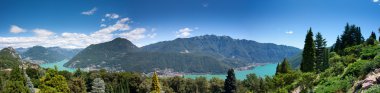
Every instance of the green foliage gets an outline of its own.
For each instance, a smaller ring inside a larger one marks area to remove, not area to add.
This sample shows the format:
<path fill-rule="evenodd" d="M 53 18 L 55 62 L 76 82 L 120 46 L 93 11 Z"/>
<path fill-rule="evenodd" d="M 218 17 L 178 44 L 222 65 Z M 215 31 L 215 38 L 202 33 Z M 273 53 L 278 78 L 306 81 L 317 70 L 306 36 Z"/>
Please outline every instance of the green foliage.
<path fill-rule="evenodd" d="M 223 86 L 224 81 L 220 79 L 213 77 L 215 78 L 213 78 L 209 80 L 210 86 L 210 91 L 208 92 L 215 93 L 223 93 L 223 89 L 224 85 Z"/>
<path fill-rule="evenodd" d="M 82 77 L 83 74 L 80 68 L 79 69 L 78 67 L 74 73 L 74 77 Z"/>
<path fill-rule="evenodd" d="M 197 77 L 195 80 L 196 86 L 197 84 L 197 89 L 199 93 L 208 93 L 208 87 L 209 85 L 205 77 Z"/>
<path fill-rule="evenodd" d="M 375 85 L 371 87 L 363 92 L 364 93 L 380 93 L 380 85 Z"/>
<path fill-rule="evenodd" d="M 353 63 L 349 65 L 348 66 L 343 74 L 343 77 L 348 76 L 352 76 L 357 77 L 362 76 L 368 73 L 364 72 L 364 69 L 366 69 L 365 67 L 367 66 L 365 65 L 371 62 L 364 60 L 360 60 L 358 61 Z"/>
<path fill-rule="evenodd" d="M 26 68 L 25 71 L 28 76 L 32 79 L 38 79 L 40 75 L 39 70 L 38 69 L 30 68 Z"/>
<path fill-rule="evenodd" d="M 0 91 L 0 92 L 5 93 L 29 93 L 30 90 L 26 87 L 23 81 L 9 81 L 9 80 L 5 82 L 5 84 L 4 89 Z"/>
<path fill-rule="evenodd" d="M 224 85 L 224 89 L 225 93 L 236 93 L 237 91 L 236 92 L 237 86 L 235 74 L 233 69 L 229 69 L 227 74 L 227 78 L 225 80 Z"/>
<path fill-rule="evenodd" d="M 313 73 L 309 73 L 311 72 L 307 73 L 302 73 L 300 77 L 296 82 L 298 82 L 298 84 L 301 88 L 301 89 L 305 91 L 309 91 L 312 90 L 312 86 L 313 88 L 315 81 L 316 83 L 316 79 L 317 75 Z"/>
<path fill-rule="evenodd" d="M 368 60 L 372 59 L 377 55 L 380 50 L 380 46 L 374 45 L 376 46 L 368 46 L 362 49 L 363 50 L 359 53 L 361 54 L 360 58 L 363 59 Z"/>
<path fill-rule="evenodd" d="M 71 92 L 76 93 L 88 93 L 86 92 L 86 88 L 85 81 L 83 79 L 79 78 L 73 78 L 69 83 L 69 87 L 71 91 Z"/>
<path fill-rule="evenodd" d="M 300 69 L 302 70 L 300 71 L 306 72 L 310 72 L 314 71 L 315 64 L 316 58 L 316 49 L 315 44 L 313 38 L 313 33 L 311 29 L 312 28 L 310 28 L 307 33 L 305 40 L 305 43 L 302 55 L 302 60 Z"/>
<path fill-rule="evenodd" d="M 9 47 L 5 48 L 0 51 L 0 68 L 10 68 L 19 66 L 21 63 L 20 59 L 17 54 L 15 50 L 13 48 Z"/>
<path fill-rule="evenodd" d="M 44 76 L 40 78 L 40 86 L 39 84 L 40 92 L 43 93 L 66 93 L 70 92 L 70 90 L 68 86 L 67 82 L 64 76 L 58 74 L 58 73 L 57 69 L 48 69 Z"/>
<path fill-rule="evenodd" d="M 352 64 L 349 65 L 346 69 L 343 75 L 344 76 L 348 76 L 363 77 L 371 71 L 375 70 L 375 69 L 380 67 L 380 60 L 378 60 L 380 57 L 380 56 L 375 56 L 376 60 L 370 61 L 365 60 L 361 60 Z"/>
<path fill-rule="evenodd" d="M 152 87 L 151 91 L 155 93 L 160 93 L 161 91 L 161 87 L 160 89 L 161 86 L 159 82 L 158 76 L 156 72 L 155 71 L 152 77 Z"/>
<path fill-rule="evenodd" d="M 247 77 L 248 78 L 242 81 L 242 85 L 248 89 L 248 90 L 253 92 L 256 93 L 263 93 L 268 91 L 269 90 L 269 86 L 267 84 L 268 81 L 267 81 L 262 78 L 257 77 L 255 74 L 248 74 Z"/>
<path fill-rule="evenodd" d="M 357 61 L 357 58 L 353 55 L 348 55 L 346 56 L 342 56 L 341 61 L 342 59 L 343 64 L 347 66 L 348 65 Z"/>
<path fill-rule="evenodd" d="M 276 75 L 282 73 L 287 73 L 291 72 L 291 67 L 290 67 L 288 62 L 286 58 L 282 61 L 282 63 L 277 66 L 276 71 Z"/>
<path fill-rule="evenodd" d="M 291 85 L 294 81 L 298 79 L 301 74 L 301 72 L 297 71 L 292 72 L 283 74 L 274 75 L 276 76 L 273 77 L 274 81 L 273 81 L 275 85 L 277 88 L 280 87 L 284 87 L 288 85 Z"/>
<path fill-rule="evenodd" d="M 332 48 L 334 48 L 332 50 L 337 53 L 339 54 L 343 54 L 343 44 L 340 38 L 340 36 L 338 36 L 336 40 L 336 42 L 333 46 Z"/>
<path fill-rule="evenodd" d="M 366 40 L 366 44 L 371 45 L 379 44 L 378 43 L 377 39 L 376 41 L 376 36 L 374 32 L 371 32 L 371 33 L 370 37 Z"/>
<path fill-rule="evenodd" d="M 316 36 L 315 44 L 316 48 L 316 52 L 315 53 L 316 57 L 315 64 L 316 67 L 315 68 L 318 73 L 324 71 L 328 66 L 328 50 L 326 48 L 326 40 L 322 37 L 321 33 L 318 32 Z"/>
<path fill-rule="evenodd" d="M 342 93 L 346 92 L 352 87 L 354 80 L 354 78 L 350 76 L 348 77 L 343 78 L 337 77 L 323 78 L 320 82 L 316 87 L 315 92 L 318 93 Z"/>
<path fill-rule="evenodd" d="M 358 27 L 355 25 L 351 25 L 347 23 L 347 25 L 345 27 L 345 31 L 344 31 L 342 36 L 341 34 L 342 38 L 341 36 L 342 44 L 342 49 L 353 46 L 361 44 L 364 42 L 364 39 L 361 33 L 361 31 L 360 27 Z"/>
<path fill-rule="evenodd" d="M 323 72 L 319 75 L 321 76 L 319 77 L 324 78 L 335 76 L 337 76 L 343 73 L 345 68 L 346 67 L 342 64 L 344 63 L 339 62 L 337 64 L 336 62 L 333 66 L 332 64 L 331 67 L 327 69 Z"/>

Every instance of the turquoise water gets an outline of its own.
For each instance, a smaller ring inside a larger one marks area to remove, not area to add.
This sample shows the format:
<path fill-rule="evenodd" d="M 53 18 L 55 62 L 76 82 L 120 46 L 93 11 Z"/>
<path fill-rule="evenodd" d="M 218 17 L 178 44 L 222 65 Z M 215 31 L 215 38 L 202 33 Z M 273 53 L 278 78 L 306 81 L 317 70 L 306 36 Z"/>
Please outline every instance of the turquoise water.
<path fill-rule="evenodd" d="M 235 72 L 236 77 L 238 80 L 242 80 L 246 79 L 246 75 L 253 73 L 255 73 L 257 76 L 262 77 L 267 76 L 265 75 L 271 76 L 275 74 L 277 64 L 266 64 L 266 65 L 254 67 L 254 68 L 250 70 L 236 71 Z M 63 66 L 63 65 L 70 60 L 63 60 L 58 62 L 50 63 L 40 64 L 41 67 L 46 68 L 53 68 L 54 70 L 54 66 L 57 66 L 58 70 L 61 71 L 66 70 L 70 72 L 75 72 L 76 69 L 74 68 L 68 68 Z M 212 79 L 210 78 L 216 77 L 221 79 L 225 79 L 226 77 L 227 76 L 222 74 L 220 75 L 215 75 L 208 74 L 204 75 L 184 75 L 185 78 L 191 78 L 196 79 L 194 78 L 202 76 L 207 78 L 208 79 Z"/>
<path fill-rule="evenodd" d="M 266 64 L 266 65 L 254 67 L 254 68 L 250 70 L 236 71 L 235 70 L 235 75 L 238 80 L 242 80 L 246 79 L 246 75 L 253 73 L 254 73 L 258 76 L 261 77 L 265 77 L 266 75 L 270 76 L 274 75 L 276 70 L 277 64 Z M 202 76 L 208 78 L 206 79 L 210 79 L 214 77 L 222 79 L 225 79 L 226 77 L 226 75 L 215 75 L 207 74 L 205 75 L 186 75 L 183 77 L 187 78 L 191 78 L 195 79 L 194 78 Z"/>
<path fill-rule="evenodd" d="M 57 66 L 58 70 L 61 71 L 66 70 L 70 72 L 75 72 L 76 69 L 74 68 L 68 68 L 63 66 L 65 63 L 69 61 L 69 60 L 66 59 L 58 62 L 49 63 L 41 64 L 40 65 L 41 67 L 46 68 L 50 68 L 54 69 L 54 66 Z"/>

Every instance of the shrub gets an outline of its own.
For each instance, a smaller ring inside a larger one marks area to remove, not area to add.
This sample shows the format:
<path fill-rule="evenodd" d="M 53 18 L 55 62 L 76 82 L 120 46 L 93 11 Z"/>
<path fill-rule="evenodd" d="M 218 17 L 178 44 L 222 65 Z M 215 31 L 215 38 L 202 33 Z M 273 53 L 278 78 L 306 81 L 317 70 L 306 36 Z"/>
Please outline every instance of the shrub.
<path fill-rule="evenodd" d="M 350 76 L 348 77 L 343 78 L 337 77 L 332 77 L 321 80 L 321 82 L 317 86 L 315 90 L 316 93 L 335 93 L 346 92 L 351 88 L 353 83 L 354 83 L 354 78 Z"/>
<path fill-rule="evenodd" d="M 379 50 L 380 52 L 380 46 L 376 46 L 378 45 L 374 46 L 369 46 L 365 48 L 364 47 L 360 53 L 361 55 L 361 59 L 370 60 L 368 59 L 373 59 L 378 53 Z"/>
<path fill-rule="evenodd" d="M 364 91 L 364 93 L 380 93 L 380 85 L 376 85 L 369 88 L 369 89 Z"/>

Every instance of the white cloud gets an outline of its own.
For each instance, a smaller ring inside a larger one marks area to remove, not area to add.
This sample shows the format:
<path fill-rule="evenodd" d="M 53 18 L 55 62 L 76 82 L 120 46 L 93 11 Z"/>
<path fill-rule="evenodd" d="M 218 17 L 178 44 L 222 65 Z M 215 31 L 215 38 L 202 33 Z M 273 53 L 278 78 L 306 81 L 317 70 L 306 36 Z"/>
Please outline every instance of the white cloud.
<path fill-rule="evenodd" d="M 37 37 L 48 37 L 53 35 L 56 34 L 50 31 L 45 29 L 41 29 L 37 28 L 38 29 L 34 29 L 33 31 Z"/>
<path fill-rule="evenodd" d="M 144 28 L 137 28 L 129 32 L 125 32 L 118 35 L 122 37 L 129 39 L 127 40 L 136 41 L 144 38 L 147 36 L 145 35 L 146 29 Z"/>
<path fill-rule="evenodd" d="M 176 37 L 185 38 L 189 37 L 191 34 L 190 32 L 194 31 L 193 30 L 189 28 L 184 28 L 182 29 L 181 29 L 177 32 L 175 33 L 177 34 Z"/>
<path fill-rule="evenodd" d="M 147 38 L 154 38 L 157 34 L 152 32 L 154 31 L 149 31 L 149 32 L 144 28 L 136 28 L 132 30 L 131 29 L 129 25 L 130 18 L 122 18 L 118 20 L 114 24 L 110 24 L 105 27 L 93 32 L 89 34 L 79 33 L 71 33 L 65 32 L 57 34 L 52 31 L 46 29 L 42 29 L 38 28 L 31 31 L 35 34 L 34 36 L 24 37 L 1 37 L 0 35 L 0 48 L 6 47 L 10 46 L 15 48 L 24 47 L 24 48 L 33 46 L 38 45 L 46 47 L 53 47 L 58 46 L 64 48 L 84 48 L 92 44 L 96 44 L 104 42 L 110 41 L 116 37 L 117 36 L 125 37 L 126 38 L 131 41 L 135 44 L 139 46 L 143 46 L 139 42 L 139 40 Z"/>
<path fill-rule="evenodd" d="M 374 4 L 375 3 L 379 2 L 379 0 L 373 0 Z"/>
<path fill-rule="evenodd" d="M 101 23 L 100 27 L 106 27 L 108 25 L 102 24 Z"/>
<path fill-rule="evenodd" d="M 119 18 L 119 15 L 114 13 L 109 13 L 111 14 L 106 14 L 105 16 L 106 18 L 115 19 Z"/>
<path fill-rule="evenodd" d="M 105 19 L 103 18 L 102 17 L 101 22 L 105 22 Z"/>
<path fill-rule="evenodd" d="M 26 32 L 26 30 L 22 28 L 20 28 L 20 27 L 15 25 L 11 25 L 10 32 L 16 34 L 24 32 Z"/>
<path fill-rule="evenodd" d="M 95 7 L 90 10 L 82 12 L 81 14 L 86 15 L 93 15 L 97 10 L 97 8 Z"/>
<path fill-rule="evenodd" d="M 289 31 L 285 32 L 285 33 L 290 35 L 294 33 L 293 31 Z"/>

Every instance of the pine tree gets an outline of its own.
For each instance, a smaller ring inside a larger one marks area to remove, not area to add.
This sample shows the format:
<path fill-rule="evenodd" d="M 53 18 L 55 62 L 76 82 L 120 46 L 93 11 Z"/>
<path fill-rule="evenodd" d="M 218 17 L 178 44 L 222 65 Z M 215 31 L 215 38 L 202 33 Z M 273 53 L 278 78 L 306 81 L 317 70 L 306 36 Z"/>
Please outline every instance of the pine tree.
<path fill-rule="evenodd" d="M 366 41 L 366 42 L 368 45 L 372 45 L 376 44 L 376 36 L 374 32 L 373 33 L 372 31 L 370 36 Z"/>
<path fill-rule="evenodd" d="M 340 36 L 338 36 L 335 44 L 333 49 L 332 50 L 337 53 L 340 54 L 341 54 L 342 48 L 342 42 L 340 38 Z"/>
<path fill-rule="evenodd" d="M 355 25 L 351 25 L 347 23 L 346 27 L 345 25 L 345 30 L 342 36 L 341 35 L 342 45 L 342 49 L 344 49 L 344 48 L 356 45 L 362 44 L 364 41 L 364 39 L 361 33 L 361 31 L 360 27 L 358 27 Z"/>
<path fill-rule="evenodd" d="M 277 75 L 281 73 L 287 73 L 291 71 L 290 65 L 289 64 L 286 58 L 284 58 L 284 60 L 280 63 L 282 64 L 277 65 L 276 74 Z"/>
<path fill-rule="evenodd" d="M 152 77 L 152 92 L 156 93 L 160 93 L 160 85 L 157 73 L 155 71 Z"/>
<path fill-rule="evenodd" d="M 313 38 L 313 33 L 311 28 L 310 28 L 307 33 L 305 40 L 305 43 L 302 55 L 301 68 L 300 66 L 301 71 L 305 72 L 309 72 L 314 71 L 315 64 L 316 58 L 315 54 L 316 50 L 315 45 Z"/>
<path fill-rule="evenodd" d="M 227 74 L 227 78 L 225 80 L 224 87 L 225 93 L 236 93 L 237 84 L 236 83 L 236 78 L 234 72 L 234 70 L 233 69 L 229 69 Z"/>
<path fill-rule="evenodd" d="M 276 72 L 275 75 L 276 75 L 280 74 L 281 68 L 280 64 L 279 66 L 280 63 L 278 63 L 276 68 Z"/>
<path fill-rule="evenodd" d="M 380 27 L 378 30 L 379 34 L 380 32 Z M 380 41 L 380 34 L 379 36 L 379 43 Z"/>
<path fill-rule="evenodd" d="M 285 57 L 281 65 L 281 73 L 286 73 L 290 72 L 291 69 L 289 64 L 286 58 Z"/>
<path fill-rule="evenodd" d="M 322 71 L 324 67 L 323 68 L 324 63 L 328 63 L 326 62 L 324 62 L 326 57 L 327 57 L 329 56 L 325 56 L 326 40 L 322 37 L 321 33 L 318 32 L 316 36 L 315 44 L 316 46 L 316 59 L 315 63 L 317 72 L 321 72 Z"/>
<path fill-rule="evenodd" d="M 324 54 L 322 66 L 321 68 L 321 72 L 322 71 L 326 70 L 330 65 L 329 62 L 329 52 L 328 48 L 325 48 L 324 51 L 323 56 Z"/>
<path fill-rule="evenodd" d="M 79 69 L 81 68 L 77 68 L 75 72 L 74 73 L 74 77 L 81 77 L 82 73 L 83 72 Z"/>

